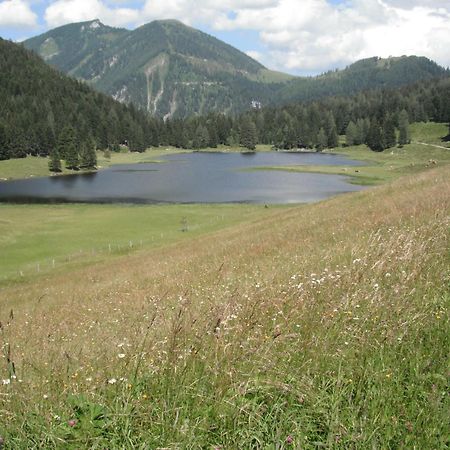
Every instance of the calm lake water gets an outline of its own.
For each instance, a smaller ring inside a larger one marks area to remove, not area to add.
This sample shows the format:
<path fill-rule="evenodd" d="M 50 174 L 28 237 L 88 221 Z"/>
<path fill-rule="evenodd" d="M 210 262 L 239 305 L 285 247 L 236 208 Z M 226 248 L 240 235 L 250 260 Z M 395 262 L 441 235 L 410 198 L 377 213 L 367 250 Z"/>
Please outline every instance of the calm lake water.
<path fill-rule="evenodd" d="M 362 163 L 331 154 L 270 152 L 250 154 L 228 153 L 192 153 L 166 156 L 163 163 L 150 163 L 114 166 L 91 174 L 82 174 L 0 182 L 0 201 L 19 202 L 79 202 L 102 203 L 211 203 L 238 202 L 286 204 L 318 201 L 340 193 L 362 190 L 363 187 L 349 184 L 344 176 L 273 171 L 244 171 L 251 167 L 305 164 L 303 165 L 337 165 L 356 166 Z"/>

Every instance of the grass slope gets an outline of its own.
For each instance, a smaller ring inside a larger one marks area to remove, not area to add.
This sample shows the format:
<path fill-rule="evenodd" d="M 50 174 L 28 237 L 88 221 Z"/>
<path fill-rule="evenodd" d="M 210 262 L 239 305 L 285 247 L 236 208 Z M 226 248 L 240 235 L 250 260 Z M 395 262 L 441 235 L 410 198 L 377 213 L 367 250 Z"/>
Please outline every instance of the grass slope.
<path fill-rule="evenodd" d="M 437 168 L 366 191 L 342 196 L 313 205 L 267 211 L 266 217 L 171 246 L 125 256 L 93 266 L 51 275 L 0 289 L 1 348 L 0 429 L 6 448 L 78 449 L 83 448 L 279 448 L 411 448 L 432 449 L 448 447 L 448 421 L 449 399 L 447 392 L 449 334 L 449 236 L 450 186 L 447 168 Z"/>
<path fill-rule="evenodd" d="M 0 262 L 0 283 L 32 277 L 56 270 L 67 270 L 70 266 L 97 262 L 118 255 L 148 248 L 168 245 L 181 240 L 189 239 L 259 217 L 264 214 L 263 206 L 245 205 L 164 205 L 142 206 L 106 205 L 18 205 L 0 204 L 0 251 L 2 255 Z M 183 218 L 186 218 L 187 232 L 183 232 Z"/>

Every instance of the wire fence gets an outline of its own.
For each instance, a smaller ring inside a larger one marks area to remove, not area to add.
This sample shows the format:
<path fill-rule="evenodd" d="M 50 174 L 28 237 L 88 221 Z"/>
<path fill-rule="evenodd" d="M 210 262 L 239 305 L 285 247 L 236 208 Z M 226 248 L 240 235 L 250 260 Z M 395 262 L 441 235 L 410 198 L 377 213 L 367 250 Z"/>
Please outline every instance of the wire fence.
<path fill-rule="evenodd" d="M 49 257 L 41 260 L 26 264 L 18 269 L 11 269 L 0 274 L 0 282 L 10 281 L 24 278 L 35 275 L 48 273 L 69 264 L 74 264 L 78 262 L 91 261 L 104 258 L 106 256 L 114 256 L 123 255 L 141 249 L 159 245 L 165 242 L 166 238 L 172 239 L 179 233 L 186 233 L 190 231 L 195 231 L 204 226 L 214 224 L 224 220 L 224 214 L 213 218 L 201 224 L 191 225 L 184 216 L 181 220 L 179 229 L 164 233 L 156 233 L 145 239 L 139 239 L 116 242 L 109 242 L 99 247 L 83 248 L 69 254 Z"/>

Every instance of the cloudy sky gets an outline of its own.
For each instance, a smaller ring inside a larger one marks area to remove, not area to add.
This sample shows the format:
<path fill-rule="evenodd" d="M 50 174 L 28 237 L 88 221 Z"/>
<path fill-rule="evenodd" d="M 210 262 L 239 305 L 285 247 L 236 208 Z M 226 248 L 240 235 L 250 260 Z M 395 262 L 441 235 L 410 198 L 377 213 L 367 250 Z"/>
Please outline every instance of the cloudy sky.
<path fill-rule="evenodd" d="M 132 29 L 154 19 L 173 18 L 200 29 L 225 41 L 254 57 L 270 68 L 300 75 L 319 73 L 330 69 L 341 68 L 358 59 L 373 56 L 394 56 L 415 54 L 429 57 L 446 67 L 450 66 L 450 0 L 194 0 L 0 0 L 0 37 L 19 41 L 64 24 L 98 18 L 105 24 Z"/>

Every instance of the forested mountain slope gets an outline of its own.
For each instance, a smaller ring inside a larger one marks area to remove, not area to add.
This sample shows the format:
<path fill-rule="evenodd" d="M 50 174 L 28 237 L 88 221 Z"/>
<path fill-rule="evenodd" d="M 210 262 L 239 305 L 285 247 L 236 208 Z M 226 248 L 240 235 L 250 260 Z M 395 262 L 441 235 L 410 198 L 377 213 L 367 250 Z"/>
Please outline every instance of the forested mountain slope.
<path fill-rule="evenodd" d="M 88 82 L 95 88 L 123 102 L 131 102 L 138 106 L 162 117 L 187 116 L 195 113 L 202 114 L 210 111 L 235 112 L 248 109 L 254 99 L 268 104 L 274 92 L 281 87 L 280 81 L 289 80 L 291 76 L 268 71 L 259 63 L 238 50 L 219 40 L 176 21 L 155 21 L 132 31 L 109 28 L 97 21 L 88 22 L 64 26 L 27 41 L 23 44 L 42 55 L 49 62 L 62 70 Z M 69 43 L 82 42 L 77 51 L 69 51 Z"/>
<path fill-rule="evenodd" d="M 0 159 L 4 159 L 27 156 L 25 154 L 40 155 L 48 155 L 64 127 L 73 127 L 78 143 L 93 138 L 101 149 L 109 144 L 127 141 L 137 148 L 143 147 L 145 140 L 149 141 L 155 125 L 144 113 L 131 106 L 124 105 L 103 94 L 96 92 L 84 83 L 73 79 L 50 67 L 38 56 L 19 45 L 0 39 Z"/>
<path fill-rule="evenodd" d="M 157 116 L 166 118 L 179 118 L 216 112 L 223 113 L 237 113 L 256 107 L 288 103 L 301 100 L 312 100 L 332 95 L 349 95 L 363 90 L 383 87 L 395 87 L 445 75 L 446 70 L 424 57 L 406 57 L 382 59 L 376 57 L 360 61 L 343 70 L 330 72 L 317 77 L 297 77 L 270 71 L 258 62 L 231 46 L 211 36 L 173 20 L 155 21 L 131 31 L 107 27 L 97 20 L 87 22 L 65 25 L 24 42 L 26 47 L 39 53 L 47 62 L 80 79 L 87 81 L 96 89 L 122 102 L 131 103 Z"/>

